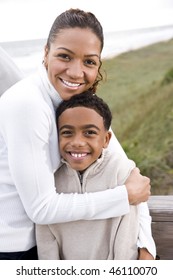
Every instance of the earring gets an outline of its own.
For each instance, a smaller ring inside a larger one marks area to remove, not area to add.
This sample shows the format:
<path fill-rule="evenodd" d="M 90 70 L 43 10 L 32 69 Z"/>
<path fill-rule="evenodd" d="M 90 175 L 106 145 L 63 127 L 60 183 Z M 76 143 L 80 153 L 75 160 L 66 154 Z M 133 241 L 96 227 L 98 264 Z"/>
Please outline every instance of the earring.
<path fill-rule="evenodd" d="M 42 63 L 46 69 L 47 71 L 48 66 L 47 68 L 47 64 L 43 58 Z"/>

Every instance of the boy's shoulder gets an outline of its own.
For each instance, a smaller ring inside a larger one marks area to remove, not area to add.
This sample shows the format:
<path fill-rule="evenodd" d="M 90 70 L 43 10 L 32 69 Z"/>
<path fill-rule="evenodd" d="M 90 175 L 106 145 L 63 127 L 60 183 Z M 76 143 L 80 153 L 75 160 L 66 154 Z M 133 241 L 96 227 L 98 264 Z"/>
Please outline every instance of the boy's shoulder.
<path fill-rule="evenodd" d="M 110 162 L 112 164 L 114 164 L 122 166 L 122 165 L 128 167 L 128 166 L 133 168 L 137 166 L 136 165 L 135 162 L 127 157 L 127 156 L 120 153 L 116 153 L 116 152 L 114 153 L 111 151 L 107 149 L 106 148 L 103 152 L 104 157 L 105 161 Z"/>
<path fill-rule="evenodd" d="M 105 166 L 109 167 L 109 169 L 111 169 L 113 173 L 112 173 L 113 175 L 115 171 L 116 173 L 119 184 L 124 184 L 125 180 L 127 179 L 131 172 L 136 166 L 135 162 L 133 160 L 129 159 L 125 156 L 121 154 L 117 153 L 112 153 L 111 151 L 107 150 L 105 150 L 104 154 L 105 162 Z"/>

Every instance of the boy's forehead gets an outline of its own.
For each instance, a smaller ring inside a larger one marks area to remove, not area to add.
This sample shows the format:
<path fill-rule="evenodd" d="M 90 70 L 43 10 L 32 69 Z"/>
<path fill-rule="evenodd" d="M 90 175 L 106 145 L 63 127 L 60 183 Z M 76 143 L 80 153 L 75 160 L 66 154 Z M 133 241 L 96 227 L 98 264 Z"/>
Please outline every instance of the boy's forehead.
<path fill-rule="evenodd" d="M 73 107 L 65 109 L 62 114 L 69 115 L 77 115 L 77 114 L 81 116 L 85 115 L 83 114 L 90 116 L 92 114 L 93 116 L 93 114 L 97 116 L 98 114 L 98 118 L 100 116 L 101 118 L 101 116 L 95 109 L 83 106 L 75 106 L 77 107 Z"/>
<path fill-rule="evenodd" d="M 101 115 L 95 110 L 94 109 L 81 106 L 79 106 L 77 107 L 69 108 L 64 111 L 60 116 L 59 119 L 59 123 L 64 123 L 66 122 L 76 124 L 84 124 L 91 123 L 95 124 L 95 123 L 103 125 L 103 119 Z"/>

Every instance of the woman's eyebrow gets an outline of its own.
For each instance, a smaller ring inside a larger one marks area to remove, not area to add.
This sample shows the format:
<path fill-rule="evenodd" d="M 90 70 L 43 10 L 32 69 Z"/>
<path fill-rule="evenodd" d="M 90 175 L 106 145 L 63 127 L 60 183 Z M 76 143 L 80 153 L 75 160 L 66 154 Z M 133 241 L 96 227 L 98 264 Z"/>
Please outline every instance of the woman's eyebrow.
<path fill-rule="evenodd" d="M 68 49 L 64 47 L 59 47 L 55 49 L 57 49 L 57 50 L 61 49 L 69 52 L 73 54 L 75 53 L 69 49 Z"/>
<path fill-rule="evenodd" d="M 59 47 L 55 49 L 60 50 L 61 50 L 61 49 L 71 53 L 72 54 L 76 54 L 74 52 L 67 48 L 63 47 Z M 93 53 L 95 54 L 88 54 L 83 56 L 88 57 L 90 57 L 95 56 L 99 58 L 100 58 L 100 55 Z"/>

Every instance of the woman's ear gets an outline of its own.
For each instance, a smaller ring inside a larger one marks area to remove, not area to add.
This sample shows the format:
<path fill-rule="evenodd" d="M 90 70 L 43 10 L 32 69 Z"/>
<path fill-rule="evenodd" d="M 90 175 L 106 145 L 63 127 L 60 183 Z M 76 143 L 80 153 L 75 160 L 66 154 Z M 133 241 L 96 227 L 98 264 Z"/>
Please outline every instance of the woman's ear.
<path fill-rule="evenodd" d="M 105 135 L 105 141 L 103 147 L 103 148 L 107 148 L 109 144 L 112 134 L 110 131 L 107 131 Z"/>
<path fill-rule="evenodd" d="M 44 61 L 43 59 L 44 63 L 43 63 L 46 69 L 48 68 L 48 61 L 47 63 L 48 59 L 48 54 L 49 52 L 47 44 L 44 49 Z"/>

